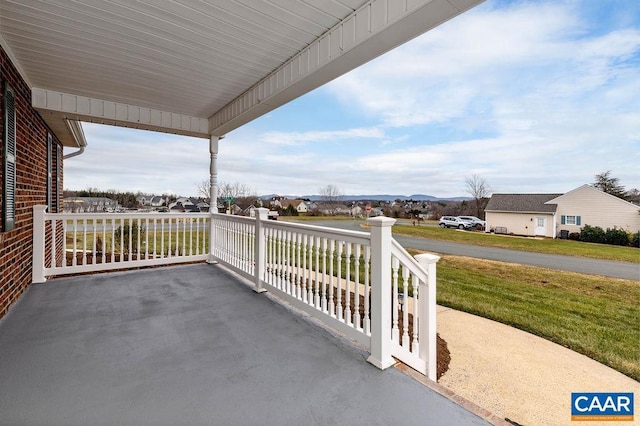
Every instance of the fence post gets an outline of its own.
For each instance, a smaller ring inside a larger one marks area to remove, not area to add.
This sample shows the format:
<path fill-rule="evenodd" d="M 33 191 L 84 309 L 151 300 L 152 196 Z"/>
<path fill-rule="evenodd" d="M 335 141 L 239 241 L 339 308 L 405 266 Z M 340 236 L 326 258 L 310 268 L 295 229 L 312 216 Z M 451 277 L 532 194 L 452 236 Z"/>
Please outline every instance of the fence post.
<path fill-rule="evenodd" d="M 370 308 L 371 324 L 371 354 L 367 361 L 381 369 L 385 369 L 396 364 L 391 355 L 391 295 L 392 291 L 391 280 L 391 244 L 392 237 L 391 228 L 396 221 L 386 217 L 376 217 L 366 220 L 370 226 L 371 250 L 371 304 Z"/>
<path fill-rule="evenodd" d="M 33 236 L 32 241 L 33 245 L 32 264 L 32 283 L 43 283 L 46 281 L 45 274 L 45 242 L 46 238 L 45 227 L 45 214 L 48 207 L 44 205 L 33 206 Z"/>
<path fill-rule="evenodd" d="M 418 337 L 419 345 L 419 357 L 427 363 L 427 375 L 430 380 L 437 381 L 437 339 L 436 316 L 436 264 L 441 258 L 437 255 L 425 253 L 414 256 L 420 264 L 427 272 L 427 282 L 420 282 L 419 286 L 418 297 L 419 333 Z"/>
<path fill-rule="evenodd" d="M 266 255 L 266 246 L 265 231 L 262 222 L 268 219 L 268 208 L 257 208 L 256 213 L 255 245 L 254 243 L 255 251 L 255 262 L 254 275 L 255 283 L 254 292 L 261 293 L 266 291 L 266 289 L 262 287 L 262 282 L 264 278 Z"/>

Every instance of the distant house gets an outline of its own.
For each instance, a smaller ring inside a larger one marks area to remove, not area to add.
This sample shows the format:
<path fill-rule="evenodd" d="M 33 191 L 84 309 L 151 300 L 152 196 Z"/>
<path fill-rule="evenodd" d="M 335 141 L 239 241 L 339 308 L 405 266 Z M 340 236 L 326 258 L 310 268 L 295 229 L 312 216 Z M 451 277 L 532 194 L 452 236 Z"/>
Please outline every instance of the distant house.
<path fill-rule="evenodd" d="M 165 205 L 166 201 L 163 196 L 154 196 L 150 199 L 149 204 L 153 207 L 160 207 Z"/>
<path fill-rule="evenodd" d="M 640 232 L 640 207 L 599 190 L 589 185 L 583 185 L 565 194 L 493 194 L 485 209 L 487 226 L 487 230 L 518 235 L 556 237 L 579 231 L 585 225 L 598 226 L 604 229 L 611 228 L 618 228 L 633 232 Z"/>
<path fill-rule="evenodd" d="M 198 205 L 198 201 L 190 198 L 181 197 L 174 202 L 169 205 L 169 211 L 172 213 L 184 212 L 189 213 L 199 212 L 201 211 Z"/>
<path fill-rule="evenodd" d="M 299 213 L 308 213 L 309 209 L 309 207 L 307 203 L 303 200 L 299 200 L 299 199 L 292 200 L 282 199 L 283 200 L 279 200 L 280 207 L 284 209 L 287 209 L 290 205 Z"/>
<path fill-rule="evenodd" d="M 63 199 L 64 207 L 64 212 L 69 213 L 85 213 L 108 212 L 114 212 L 118 209 L 118 205 L 117 201 L 103 197 L 69 197 Z"/>

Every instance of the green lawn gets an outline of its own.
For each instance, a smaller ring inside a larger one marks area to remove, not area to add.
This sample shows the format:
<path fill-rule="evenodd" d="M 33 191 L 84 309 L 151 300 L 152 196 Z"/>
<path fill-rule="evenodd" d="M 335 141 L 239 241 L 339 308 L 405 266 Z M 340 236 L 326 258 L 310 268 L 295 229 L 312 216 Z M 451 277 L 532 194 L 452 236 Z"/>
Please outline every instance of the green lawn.
<path fill-rule="evenodd" d="M 497 235 L 481 232 L 462 231 L 451 229 L 442 229 L 438 227 L 425 225 L 417 226 L 398 224 L 393 226 L 393 233 L 403 235 L 425 238 L 429 239 L 463 243 L 482 246 L 486 246 L 542 253 L 555 254 L 640 263 L 640 249 L 638 248 L 579 242 L 579 241 L 555 239 L 544 239 Z"/>
<path fill-rule="evenodd" d="M 608 278 L 491 261 L 444 255 L 438 264 L 438 276 L 437 299 L 439 304 L 494 320 L 526 331 L 567 347 L 611 367 L 636 380 L 640 380 L 640 282 Z"/>

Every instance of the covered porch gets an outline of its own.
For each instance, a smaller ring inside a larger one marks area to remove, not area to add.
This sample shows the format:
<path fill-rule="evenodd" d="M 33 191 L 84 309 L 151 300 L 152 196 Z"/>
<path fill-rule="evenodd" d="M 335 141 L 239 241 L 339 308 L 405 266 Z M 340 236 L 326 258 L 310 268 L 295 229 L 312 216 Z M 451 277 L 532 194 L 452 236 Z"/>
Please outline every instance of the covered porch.
<path fill-rule="evenodd" d="M 404 424 L 473 425 L 488 424 L 485 420 L 394 368 L 381 371 L 366 361 L 369 352 L 285 304 L 277 302 L 273 296 L 256 294 L 252 285 L 222 266 L 203 263 L 141 270 L 59 278 L 33 285 L 0 325 L 0 411 L 6 424 L 174 424 Z"/>

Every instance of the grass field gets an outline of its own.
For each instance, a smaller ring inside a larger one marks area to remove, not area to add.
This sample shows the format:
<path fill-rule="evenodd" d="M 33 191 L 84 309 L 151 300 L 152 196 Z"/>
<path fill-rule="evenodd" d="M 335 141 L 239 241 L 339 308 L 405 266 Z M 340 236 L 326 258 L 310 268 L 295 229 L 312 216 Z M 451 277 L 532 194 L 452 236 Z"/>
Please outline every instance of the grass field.
<path fill-rule="evenodd" d="M 464 243 L 469 244 L 543 253 L 584 257 L 600 259 L 633 262 L 640 262 L 640 249 L 638 248 L 579 242 L 579 241 L 556 239 L 544 239 L 499 235 L 481 232 L 462 231 L 450 229 L 444 229 L 433 226 L 400 225 L 393 226 L 393 233 L 398 234 L 438 240 Z"/>
<path fill-rule="evenodd" d="M 569 348 L 611 367 L 636 380 L 640 380 L 640 283 L 635 281 L 607 278 L 506 263 L 453 256 L 443 256 L 438 265 L 438 277 L 437 298 L 439 304 L 494 320 L 534 334 Z"/>
<path fill-rule="evenodd" d="M 439 304 L 500 322 L 531 333 L 564 346 L 604 364 L 636 380 L 640 380 L 640 282 L 574 273 L 500 262 L 445 255 L 438 263 L 437 300 Z M 413 226 L 399 223 L 393 227 L 393 233 L 439 240 L 535 252 L 578 256 L 640 263 L 640 250 L 636 248 L 601 245 L 562 240 L 523 238 L 439 228 L 435 226 Z M 408 250 L 415 255 L 420 251 Z M 319 218 L 315 220 L 330 220 L 330 218 Z"/>

